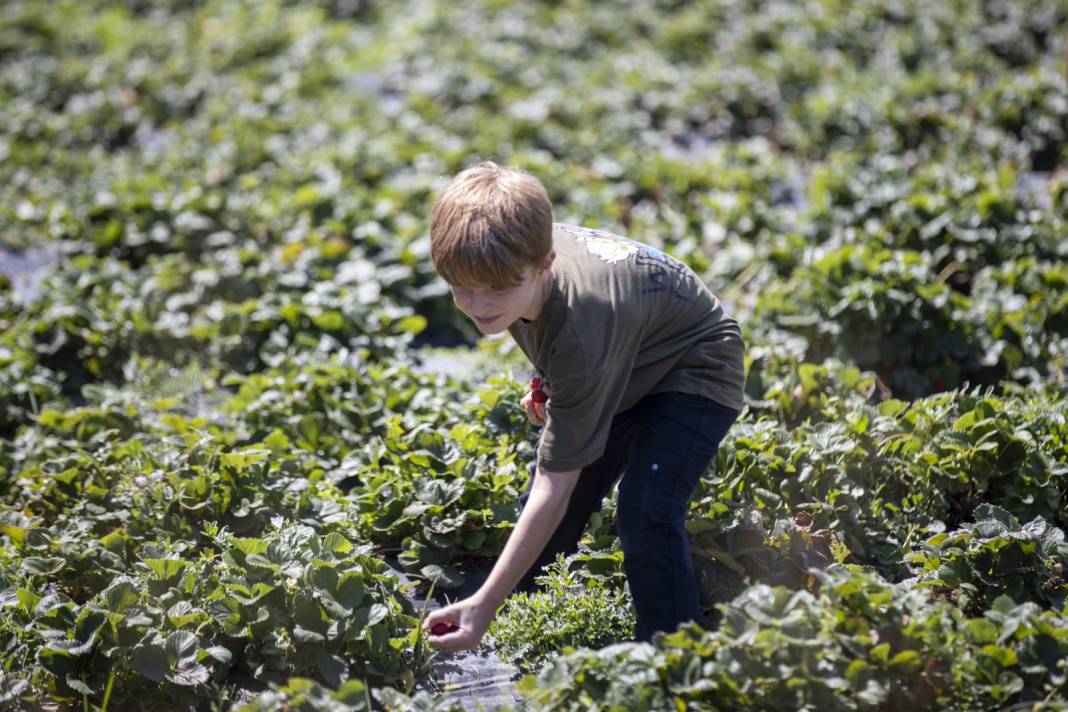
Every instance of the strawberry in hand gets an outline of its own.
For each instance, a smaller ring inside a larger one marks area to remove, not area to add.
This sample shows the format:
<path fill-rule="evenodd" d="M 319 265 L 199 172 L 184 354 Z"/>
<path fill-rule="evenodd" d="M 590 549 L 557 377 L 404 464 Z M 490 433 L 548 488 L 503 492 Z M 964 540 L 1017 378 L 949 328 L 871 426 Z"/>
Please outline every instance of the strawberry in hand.
<path fill-rule="evenodd" d="M 432 626 L 431 633 L 435 636 L 442 636 L 460 629 L 459 627 L 449 622 L 440 622 Z"/>
<path fill-rule="evenodd" d="M 548 396 L 542 388 L 541 378 L 534 377 L 531 381 L 530 387 L 531 387 L 532 400 L 536 403 L 543 403 L 549 400 Z"/>
<path fill-rule="evenodd" d="M 540 427 L 545 425 L 547 421 L 546 410 L 546 404 L 549 399 L 549 395 L 545 392 L 542 382 L 540 378 L 535 377 L 530 380 L 530 393 L 523 397 L 520 405 L 526 413 L 528 420 L 533 424 Z"/>

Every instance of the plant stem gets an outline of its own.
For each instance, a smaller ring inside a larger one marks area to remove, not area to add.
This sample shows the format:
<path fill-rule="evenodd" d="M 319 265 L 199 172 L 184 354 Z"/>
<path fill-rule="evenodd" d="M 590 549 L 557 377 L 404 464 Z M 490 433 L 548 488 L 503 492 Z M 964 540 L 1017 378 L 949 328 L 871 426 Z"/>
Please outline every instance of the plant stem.
<path fill-rule="evenodd" d="M 100 708 L 99 712 L 106 712 L 109 702 L 116 673 L 115 669 L 113 668 L 109 675 L 109 678 L 107 683 L 101 708 Z"/>

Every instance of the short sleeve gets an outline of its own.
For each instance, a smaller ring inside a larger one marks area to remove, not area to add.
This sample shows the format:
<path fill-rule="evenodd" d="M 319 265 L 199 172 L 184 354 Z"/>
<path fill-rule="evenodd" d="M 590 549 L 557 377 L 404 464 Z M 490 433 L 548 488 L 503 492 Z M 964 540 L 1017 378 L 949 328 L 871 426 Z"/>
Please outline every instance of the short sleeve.
<path fill-rule="evenodd" d="M 550 376 L 550 399 L 547 405 L 547 422 L 539 442 L 537 463 L 540 468 L 553 471 L 578 470 L 597 461 L 604 453 L 614 415 L 624 396 L 635 357 L 630 353 L 607 359 L 601 363 L 580 373 Z"/>

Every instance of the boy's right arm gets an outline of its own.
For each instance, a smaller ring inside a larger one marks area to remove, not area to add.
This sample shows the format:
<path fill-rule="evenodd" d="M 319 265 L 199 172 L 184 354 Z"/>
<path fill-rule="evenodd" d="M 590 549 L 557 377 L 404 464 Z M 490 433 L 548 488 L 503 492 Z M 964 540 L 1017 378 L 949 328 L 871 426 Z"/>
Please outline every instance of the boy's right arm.
<path fill-rule="evenodd" d="M 469 597 L 444 608 L 431 612 L 424 621 L 424 628 L 430 630 L 439 623 L 452 623 L 456 629 L 441 635 L 432 635 L 427 639 L 431 646 L 448 652 L 475 648 L 488 628 L 497 610 L 537 559 L 566 513 L 572 492 L 580 474 L 580 470 L 553 472 L 538 468 L 527 503 L 523 508 L 500 556 L 480 589 Z"/>

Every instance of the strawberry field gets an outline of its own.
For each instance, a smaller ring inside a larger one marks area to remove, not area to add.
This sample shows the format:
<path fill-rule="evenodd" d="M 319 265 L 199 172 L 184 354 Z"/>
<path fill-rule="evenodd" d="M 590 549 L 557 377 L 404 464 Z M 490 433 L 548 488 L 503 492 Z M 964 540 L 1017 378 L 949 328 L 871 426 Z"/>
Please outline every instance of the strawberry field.
<path fill-rule="evenodd" d="M 454 306 L 429 257 L 429 206 L 450 176 L 484 157 L 534 173 L 547 185 L 558 221 L 608 229 L 666 250 L 695 269 L 741 323 L 746 338 L 746 407 L 693 494 L 687 525 L 703 600 L 703 620 L 638 644 L 610 495 L 590 523 L 579 552 L 548 569 L 543 592 L 513 595 L 499 612 L 482 648 L 519 670 L 504 706 L 513 709 L 1068 710 L 1068 44 L 1065 0 L 695 0 L 479 2 L 339 0 L 9 0 L 0 7 L 0 710 L 456 710 L 473 707 L 436 674 L 444 655 L 429 648 L 420 624 L 429 605 L 455 597 L 487 570 L 511 532 L 538 435 L 519 407 L 534 374 L 512 342 L 482 337 Z"/>

